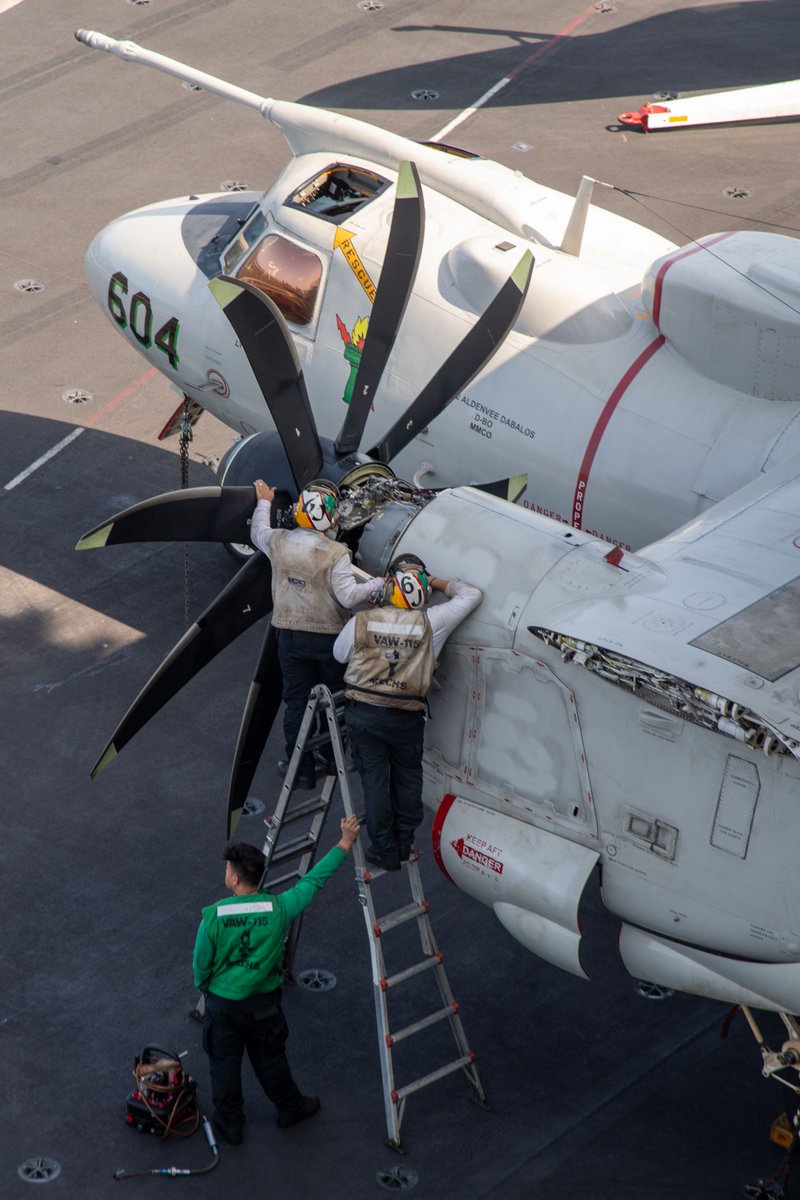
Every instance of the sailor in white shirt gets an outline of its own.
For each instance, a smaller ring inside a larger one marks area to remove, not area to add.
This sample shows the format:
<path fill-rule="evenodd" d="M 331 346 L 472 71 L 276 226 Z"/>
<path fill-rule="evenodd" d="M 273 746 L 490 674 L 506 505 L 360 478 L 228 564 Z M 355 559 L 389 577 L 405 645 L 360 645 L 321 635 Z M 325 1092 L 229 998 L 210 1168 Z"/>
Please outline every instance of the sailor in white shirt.
<path fill-rule="evenodd" d="M 335 658 L 348 666 L 345 673 L 346 717 L 353 760 L 361 776 L 370 846 L 364 854 L 369 863 L 396 871 L 409 856 L 416 829 L 422 820 L 422 762 L 426 700 L 438 656 L 449 634 L 482 601 L 481 589 L 462 581 L 431 578 L 419 558 L 406 554 L 390 566 L 387 580 L 392 589 L 387 607 L 356 613 L 344 626 L 332 646 Z M 428 609 L 424 608 L 432 590 L 444 592 L 449 600 Z"/>
<path fill-rule="evenodd" d="M 295 529 L 272 528 L 270 521 L 274 489 L 260 479 L 254 483 L 257 499 L 250 532 L 252 544 L 272 560 L 273 626 L 277 636 L 277 651 L 283 677 L 285 759 L 279 762 L 279 771 L 284 774 L 295 745 L 311 687 L 321 683 L 335 691 L 342 689 L 344 672 L 332 654 L 333 643 L 354 606 L 379 599 L 384 585 L 383 578 L 370 578 L 361 583 L 354 574 L 348 547 L 327 537 L 338 522 L 338 493 L 334 485 L 324 480 L 313 481 L 303 490 L 294 510 Z M 314 757 L 309 753 L 304 757 L 296 778 L 296 786 L 306 788 L 315 786 Z"/>

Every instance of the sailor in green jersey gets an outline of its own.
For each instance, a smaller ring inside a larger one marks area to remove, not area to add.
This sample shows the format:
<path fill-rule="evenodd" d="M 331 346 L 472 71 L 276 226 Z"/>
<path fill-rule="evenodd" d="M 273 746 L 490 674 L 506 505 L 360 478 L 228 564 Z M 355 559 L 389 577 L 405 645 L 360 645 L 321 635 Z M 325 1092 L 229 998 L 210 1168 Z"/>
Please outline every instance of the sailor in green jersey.
<path fill-rule="evenodd" d="M 278 1127 L 287 1128 L 319 1111 L 319 1097 L 302 1095 L 293 1078 L 284 1049 L 289 1030 L 281 1006 L 281 967 L 286 933 L 291 922 L 306 908 L 344 860 L 360 829 L 354 816 L 341 820 L 341 840 L 292 888 L 276 896 L 259 890 L 265 862 L 262 852 L 248 843 L 234 843 L 226 848 L 225 886 L 233 895 L 203 909 L 194 950 L 193 965 L 195 986 L 207 996 L 202 1043 L 209 1057 L 215 1127 L 230 1144 L 242 1143 L 245 1120 L 240 1067 L 245 1049 L 264 1092 L 276 1105 Z"/>

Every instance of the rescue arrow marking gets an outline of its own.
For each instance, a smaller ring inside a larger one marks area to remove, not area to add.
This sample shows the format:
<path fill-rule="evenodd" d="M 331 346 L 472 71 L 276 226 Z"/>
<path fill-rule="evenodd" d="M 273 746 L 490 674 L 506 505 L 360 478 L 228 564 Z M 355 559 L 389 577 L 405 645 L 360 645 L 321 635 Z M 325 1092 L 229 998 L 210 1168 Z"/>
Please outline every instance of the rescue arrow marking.
<path fill-rule="evenodd" d="M 371 303 L 375 302 L 376 288 L 353 245 L 352 241 L 354 234 L 342 226 L 336 230 L 334 238 L 334 250 L 341 249 L 344 257 Z"/>

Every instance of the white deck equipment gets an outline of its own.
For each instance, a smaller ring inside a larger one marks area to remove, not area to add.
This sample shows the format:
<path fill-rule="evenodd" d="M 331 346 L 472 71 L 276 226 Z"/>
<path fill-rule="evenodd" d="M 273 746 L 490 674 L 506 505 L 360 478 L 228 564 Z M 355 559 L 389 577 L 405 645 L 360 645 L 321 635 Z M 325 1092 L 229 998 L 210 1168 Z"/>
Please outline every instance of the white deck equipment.
<path fill-rule="evenodd" d="M 620 114 L 618 119 L 624 125 L 638 125 L 646 132 L 662 129 L 672 129 L 686 126 L 786 119 L 800 115 L 800 80 L 777 83 L 661 102 L 646 103 L 638 111 Z"/>

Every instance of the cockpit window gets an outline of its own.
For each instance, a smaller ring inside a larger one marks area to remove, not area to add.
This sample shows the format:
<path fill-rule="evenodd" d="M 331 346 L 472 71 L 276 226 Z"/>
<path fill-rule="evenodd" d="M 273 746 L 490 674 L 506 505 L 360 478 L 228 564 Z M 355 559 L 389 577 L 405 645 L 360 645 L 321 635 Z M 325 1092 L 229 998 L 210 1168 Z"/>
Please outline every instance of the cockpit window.
<path fill-rule="evenodd" d="M 328 167 L 305 183 L 284 202 L 287 206 L 309 212 L 338 224 L 354 212 L 383 192 L 390 185 L 390 181 L 366 169 L 338 163 Z"/>
<path fill-rule="evenodd" d="M 226 248 L 222 258 L 223 273 L 231 275 L 237 265 L 252 246 L 257 242 L 264 230 L 266 222 L 263 212 L 257 207 L 255 211 L 248 219 L 243 227 Z"/>
<path fill-rule="evenodd" d="M 317 255 L 279 234 L 271 233 L 265 237 L 249 255 L 237 273 L 237 278 L 260 289 L 270 297 L 287 320 L 297 325 L 308 325 L 312 321 L 322 275 L 322 264 Z"/>

